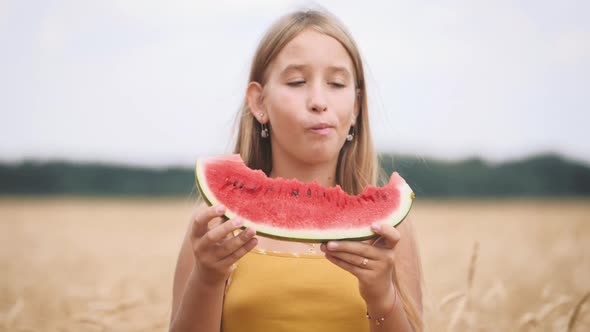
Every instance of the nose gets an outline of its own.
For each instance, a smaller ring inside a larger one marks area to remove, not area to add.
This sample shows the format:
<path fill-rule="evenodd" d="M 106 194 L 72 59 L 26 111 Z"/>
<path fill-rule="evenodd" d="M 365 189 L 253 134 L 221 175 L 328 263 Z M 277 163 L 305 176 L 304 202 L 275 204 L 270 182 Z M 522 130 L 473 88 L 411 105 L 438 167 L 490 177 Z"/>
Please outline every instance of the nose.
<path fill-rule="evenodd" d="M 308 109 L 314 112 L 323 112 L 327 111 L 327 104 L 326 95 L 324 89 L 321 84 L 315 84 L 310 90 L 308 102 Z"/>

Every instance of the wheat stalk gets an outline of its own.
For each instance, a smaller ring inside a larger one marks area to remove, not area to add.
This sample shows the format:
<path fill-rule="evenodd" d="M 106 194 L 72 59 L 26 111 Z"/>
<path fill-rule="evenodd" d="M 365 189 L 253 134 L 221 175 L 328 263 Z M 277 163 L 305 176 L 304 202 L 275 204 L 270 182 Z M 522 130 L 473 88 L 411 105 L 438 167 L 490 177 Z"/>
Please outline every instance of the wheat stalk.
<path fill-rule="evenodd" d="M 89 309 L 94 312 L 98 311 L 107 314 L 112 314 L 127 310 L 141 304 L 141 299 L 137 298 L 133 298 L 131 299 L 124 300 L 117 303 L 101 302 L 94 302 L 89 304 Z"/>
<path fill-rule="evenodd" d="M 466 291 L 459 296 L 459 292 L 453 293 L 446 296 L 445 299 L 449 298 L 453 299 L 457 298 L 461 298 L 450 321 L 448 326 L 448 330 L 450 331 L 454 330 L 456 326 L 461 319 L 463 314 L 468 307 L 470 302 L 470 295 L 472 290 L 473 284 L 476 268 L 476 264 L 478 255 L 479 247 L 479 242 L 476 241 L 474 244 L 470 262 L 468 270 Z"/>
<path fill-rule="evenodd" d="M 441 308 L 445 306 L 445 305 L 454 301 L 465 296 L 466 292 L 464 291 L 456 291 L 447 295 L 441 300 L 439 304 L 439 308 Z"/>
<path fill-rule="evenodd" d="M 461 318 L 462 315 L 465 309 L 467 302 L 467 297 L 465 296 L 461 298 L 461 299 L 458 303 L 455 310 L 449 323 L 448 328 L 449 331 L 453 331 Z"/>
<path fill-rule="evenodd" d="M 543 320 L 556 310 L 556 309 L 565 304 L 567 304 L 571 302 L 570 298 L 566 296 L 562 296 L 554 302 L 545 304 L 537 313 L 537 316 L 539 321 Z"/>
<path fill-rule="evenodd" d="M 590 292 L 587 292 L 576 305 L 571 315 L 568 323 L 568 327 L 567 331 L 569 332 L 573 331 L 573 329 L 578 318 L 580 310 L 583 305 L 588 299 L 590 296 Z"/>
<path fill-rule="evenodd" d="M 87 324 L 95 327 L 101 330 L 102 331 L 106 331 L 108 327 L 107 325 L 102 318 L 86 314 L 84 315 L 80 315 L 76 317 L 74 317 L 74 321 L 81 324 Z"/>
<path fill-rule="evenodd" d="M 478 256 L 479 246 L 479 242 L 475 241 L 473 249 L 470 264 L 468 272 L 468 280 L 467 278 L 468 286 L 468 294 L 470 289 L 472 289 L 475 272 L 476 263 Z"/>
<path fill-rule="evenodd" d="M 519 326 L 521 329 L 529 325 L 536 326 L 540 324 L 544 320 L 552 313 L 554 312 L 560 307 L 571 302 L 570 298 L 566 296 L 563 296 L 553 302 L 545 303 L 537 312 L 527 312 L 520 318 L 519 322 Z"/>
<path fill-rule="evenodd" d="M 6 328 L 11 327 L 13 323 L 16 319 L 19 314 L 21 313 L 24 306 L 24 302 L 22 298 L 18 298 L 18 299 L 12 307 L 3 315 L 2 319 L 3 323 L 2 325 Z"/>
<path fill-rule="evenodd" d="M 503 282 L 501 281 L 496 281 L 496 282 L 493 287 L 489 288 L 487 292 L 481 297 L 481 303 L 488 305 L 493 302 L 495 302 L 495 299 L 499 298 L 501 299 L 506 297 L 506 290 Z"/>
<path fill-rule="evenodd" d="M 520 319 L 519 322 L 519 326 L 521 329 L 525 327 L 526 326 L 531 325 L 535 326 L 539 323 L 535 313 L 530 312 L 526 312 Z"/>

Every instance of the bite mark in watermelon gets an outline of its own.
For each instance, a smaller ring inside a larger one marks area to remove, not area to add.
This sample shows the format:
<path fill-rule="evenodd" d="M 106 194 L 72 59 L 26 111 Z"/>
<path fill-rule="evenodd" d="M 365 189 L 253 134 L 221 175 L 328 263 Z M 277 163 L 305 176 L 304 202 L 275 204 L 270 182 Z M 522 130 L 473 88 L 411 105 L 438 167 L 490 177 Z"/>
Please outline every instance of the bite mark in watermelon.
<path fill-rule="evenodd" d="M 196 167 L 196 183 L 203 198 L 211 205 L 223 204 L 226 208 L 225 216 L 229 219 L 242 218 L 245 227 L 254 227 L 258 233 L 280 238 L 294 240 L 320 241 L 344 239 L 367 239 L 377 235 L 370 229 L 371 223 L 386 224 L 396 226 L 402 222 L 410 210 L 414 197 L 413 191 L 403 178 L 396 172 L 391 175 L 388 184 L 382 187 L 367 186 L 360 195 L 349 195 L 338 186 L 329 188 L 322 186 L 318 182 L 304 183 L 294 179 L 269 178 L 262 171 L 249 169 L 238 154 L 230 155 L 198 159 Z"/>

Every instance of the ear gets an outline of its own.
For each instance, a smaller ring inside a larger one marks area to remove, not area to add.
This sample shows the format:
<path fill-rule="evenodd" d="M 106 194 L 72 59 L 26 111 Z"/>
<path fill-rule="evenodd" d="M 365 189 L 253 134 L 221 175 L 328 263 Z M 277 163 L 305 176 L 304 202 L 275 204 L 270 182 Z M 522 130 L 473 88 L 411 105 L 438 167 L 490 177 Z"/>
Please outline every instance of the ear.
<path fill-rule="evenodd" d="M 257 119 L 259 123 L 263 124 L 267 122 L 267 118 L 266 112 L 263 106 L 263 87 L 257 82 L 253 81 L 248 84 L 246 95 L 246 100 L 249 107 L 250 111 L 255 119 Z"/>
<path fill-rule="evenodd" d="M 356 121 L 358 116 L 360 112 L 361 103 L 362 99 L 362 93 L 360 88 L 357 88 L 355 92 L 355 100 L 353 112 L 352 117 L 352 121 L 351 125 L 353 126 L 356 125 Z"/>

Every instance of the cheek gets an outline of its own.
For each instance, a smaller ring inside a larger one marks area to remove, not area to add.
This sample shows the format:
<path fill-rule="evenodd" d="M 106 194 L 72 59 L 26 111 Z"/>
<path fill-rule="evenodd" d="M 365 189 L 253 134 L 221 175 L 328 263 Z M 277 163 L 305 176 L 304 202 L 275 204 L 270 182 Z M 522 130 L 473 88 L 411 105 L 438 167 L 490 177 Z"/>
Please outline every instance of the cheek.
<path fill-rule="evenodd" d="M 273 98 L 268 100 L 269 102 L 268 106 L 273 114 L 274 122 L 296 121 L 298 115 L 302 115 L 303 113 L 299 111 L 306 106 L 302 102 L 302 98 L 295 92 L 288 89 L 275 89 L 272 93 Z"/>
<path fill-rule="evenodd" d="M 334 104 L 336 108 L 339 120 L 342 126 L 349 127 L 354 116 L 355 100 L 355 95 L 353 91 L 352 93 L 348 93 L 344 94 L 338 98 L 335 104 Z"/>
<path fill-rule="evenodd" d="M 299 90 L 281 86 L 274 89 L 273 94 L 274 98 L 273 99 L 273 104 L 280 107 L 287 106 L 293 106 L 300 102 L 304 98 L 302 95 L 302 90 Z"/>

